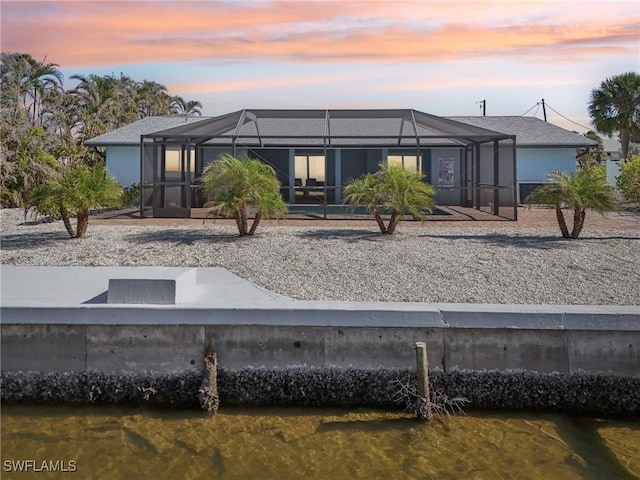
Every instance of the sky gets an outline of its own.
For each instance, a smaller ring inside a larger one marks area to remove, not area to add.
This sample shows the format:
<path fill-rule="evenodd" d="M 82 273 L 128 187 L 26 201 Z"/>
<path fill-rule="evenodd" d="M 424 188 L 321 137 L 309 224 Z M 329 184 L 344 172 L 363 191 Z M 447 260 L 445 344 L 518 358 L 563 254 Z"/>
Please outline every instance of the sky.
<path fill-rule="evenodd" d="M 352 0 L 216 0 L 146 0 L 138 1 L 0 0 L 2 52 L 30 53 L 35 59 L 58 64 L 65 77 L 65 88 L 73 88 L 72 74 L 126 75 L 138 81 L 153 80 L 166 86 L 170 94 L 202 102 L 204 115 L 212 116 L 247 108 L 412 108 L 441 116 L 482 115 L 480 100 L 486 100 L 486 115 L 529 115 L 543 118 L 541 100 L 545 101 L 549 122 L 582 133 L 591 128 L 587 108 L 590 92 L 608 77 L 629 71 L 640 72 L 640 3 L 636 0 L 430 1 Z"/>

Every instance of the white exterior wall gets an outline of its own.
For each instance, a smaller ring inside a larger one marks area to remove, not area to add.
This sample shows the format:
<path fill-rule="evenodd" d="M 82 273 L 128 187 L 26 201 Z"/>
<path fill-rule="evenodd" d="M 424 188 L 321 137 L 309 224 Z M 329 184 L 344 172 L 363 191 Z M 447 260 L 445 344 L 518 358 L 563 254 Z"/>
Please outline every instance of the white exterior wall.
<path fill-rule="evenodd" d="M 106 164 L 107 172 L 116 178 L 116 179 L 124 188 L 140 182 L 140 150 L 139 146 L 108 146 L 106 149 Z"/>
<path fill-rule="evenodd" d="M 606 173 L 607 183 L 614 188 L 617 186 L 616 181 L 620 174 L 621 166 L 622 161 L 615 161 L 608 158 L 606 161 Z"/>
<path fill-rule="evenodd" d="M 525 182 L 540 183 L 546 181 L 548 173 L 553 170 L 560 170 L 574 174 L 576 167 L 576 151 L 572 148 L 530 148 L 518 147 L 517 152 L 516 169 L 518 182 Z"/>

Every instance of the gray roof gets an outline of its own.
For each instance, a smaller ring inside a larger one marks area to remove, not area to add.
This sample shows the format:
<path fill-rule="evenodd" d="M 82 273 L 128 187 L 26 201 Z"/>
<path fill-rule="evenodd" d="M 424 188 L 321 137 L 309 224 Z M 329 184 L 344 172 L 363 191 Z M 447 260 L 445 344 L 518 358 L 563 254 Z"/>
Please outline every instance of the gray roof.
<path fill-rule="evenodd" d="M 208 119 L 193 125 L 185 125 L 151 133 L 147 137 L 175 143 L 189 141 L 195 144 L 216 145 L 229 145 L 234 139 L 238 145 L 267 147 L 290 146 L 312 147 L 387 146 L 461 146 L 476 142 L 486 142 L 496 140 L 508 140 L 510 136 L 502 133 L 409 109 L 367 110 L 282 110 L 247 109 Z"/>
<path fill-rule="evenodd" d="M 233 137 L 237 137 L 239 145 L 254 146 L 322 146 L 326 140 L 328 147 L 364 145 L 393 146 L 415 146 L 418 140 L 422 146 L 453 146 L 467 144 L 472 140 L 485 141 L 516 136 L 517 145 L 523 147 L 595 147 L 597 143 L 585 137 L 534 117 L 506 116 L 468 116 L 440 117 L 410 109 L 394 110 L 253 110 L 238 111 L 215 117 L 158 116 L 148 117 L 86 141 L 87 145 L 101 146 L 112 145 L 139 145 L 141 136 L 146 135 L 178 142 L 190 139 L 195 143 L 211 145 L 230 145 Z"/>
<path fill-rule="evenodd" d="M 517 145 L 521 147 L 595 147 L 598 143 L 579 134 L 562 128 L 534 117 L 514 116 L 453 116 L 448 118 L 460 122 L 497 131 L 516 136 Z"/>
<path fill-rule="evenodd" d="M 605 137 L 600 137 L 602 138 L 603 150 L 606 152 L 611 152 L 620 153 L 621 151 L 621 145 L 619 141 L 613 138 L 611 138 L 604 136 Z"/>
<path fill-rule="evenodd" d="M 85 144 L 95 146 L 118 145 L 140 145 L 140 139 L 141 135 L 145 135 L 162 130 L 196 122 L 207 119 L 209 117 L 189 117 L 177 116 L 150 116 L 134 122 L 112 131 L 106 133 L 85 141 Z"/>

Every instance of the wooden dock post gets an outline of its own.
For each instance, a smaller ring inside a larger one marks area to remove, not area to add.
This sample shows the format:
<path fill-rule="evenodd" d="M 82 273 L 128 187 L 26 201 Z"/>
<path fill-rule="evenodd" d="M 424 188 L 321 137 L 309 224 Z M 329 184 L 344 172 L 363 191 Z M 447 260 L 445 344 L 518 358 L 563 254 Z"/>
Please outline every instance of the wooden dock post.
<path fill-rule="evenodd" d="M 416 342 L 415 344 L 417 371 L 417 391 L 418 397 L 416 407 L 416 414 L 419 419 L 427 421 L 431 420 L 432 416 L 429 387 L 428 367 L 428 363 L 426 345 L 424 342 Z"/>
<path fill-rule="evenodd" d="M 219 400 L 217 384 L 217 358 L 215 350 L 215 340 L 210 338 L 204 354 L 204 359 L 205 374 L 202 386 L 199 391 L 199 399 L 201 408 L 211 414 L 215 414 L 217 412 L 219 405 Z"/>

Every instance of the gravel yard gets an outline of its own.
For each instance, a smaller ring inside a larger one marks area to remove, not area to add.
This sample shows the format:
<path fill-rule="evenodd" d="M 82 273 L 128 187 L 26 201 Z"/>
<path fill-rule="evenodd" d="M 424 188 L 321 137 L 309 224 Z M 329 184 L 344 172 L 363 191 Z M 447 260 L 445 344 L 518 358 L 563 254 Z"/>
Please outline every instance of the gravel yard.
<path fill-rule="evenodd" d="M 21 211 L 4 209 L 1 213 L 1 261 L 2 265 L 99 266 L 219 266 L 274 292 L 305 300 L 328 300 L 528 304 L 571 304 L 640 305 L 640 230 L 589 230 L 582 239 L 572 241 L 560 239 L 558 230 L 509 227 L 492 228 L 438 227 L 435 222 L 421 227 L 401 228 L 398 234 L 390 237 L 380 235 L 373 223 L 360 228 L 322 227 L 262 226 L 255 237 L 237 238 L 235 228 L 211 223 L 194 228 L 189 226 L 172 227 L 140 225 L 89 225 L 88 236 L 82 239 L 69 239 L 61 222 L 45 223 L 25 221 Z"/>

